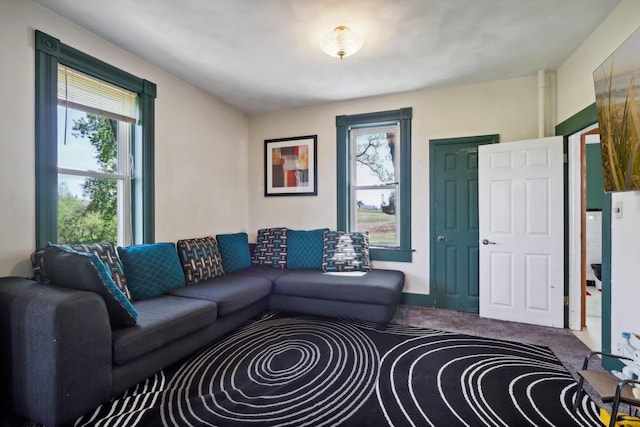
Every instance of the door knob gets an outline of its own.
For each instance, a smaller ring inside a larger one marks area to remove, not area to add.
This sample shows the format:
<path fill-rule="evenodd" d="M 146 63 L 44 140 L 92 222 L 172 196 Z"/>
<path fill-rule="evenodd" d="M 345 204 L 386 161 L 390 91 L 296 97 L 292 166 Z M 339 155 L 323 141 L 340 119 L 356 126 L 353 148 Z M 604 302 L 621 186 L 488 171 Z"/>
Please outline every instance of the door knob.
<path fill-rule="evenodd" d="M 494 245 L 497 243 L 493 242 L 492 242 L 487 239 L 483 239 L 482 242 L 483 245 Z"/>
<path fill-rule="evenodd" d="M 446 242 L 447 240 L 444 236 L 440 235 L 437 238 L 438 241 L 441 242 Z"/>

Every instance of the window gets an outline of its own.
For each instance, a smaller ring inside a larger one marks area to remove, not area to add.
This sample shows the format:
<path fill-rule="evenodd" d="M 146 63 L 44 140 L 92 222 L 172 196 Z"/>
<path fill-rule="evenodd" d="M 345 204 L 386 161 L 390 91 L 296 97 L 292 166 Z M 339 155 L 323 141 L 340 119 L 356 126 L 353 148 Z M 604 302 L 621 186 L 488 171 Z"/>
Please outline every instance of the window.
<path fill-rule="evenodd" d="M 336 117 L 338 152 L 338 229 L 348 231 L 367 231 L 369 236 L 371 259 L 410 262 L 412 258 L 411 241 L 411 206 L 410 202 L 411 190 L 411 169 L 410 145 L 412 108 L 348 116 L 340 116 Z"/>
<path fill-rule="evenodd" d="M 41 32 L 36 31 L 36 247 L 41 248 L 49 241 L 70 244 L 110 240 L 122 245 L 154 242 L 153 202 L 154 198 L 153 177 L 153 133 L 155 85 L 82 53 Z"/>
<path fill-rule="evenodd" d="M 124 246 L 131 244 L 131 181 L 132 175 L 131 138 L 137 114 L 136 109 L 137 94 L 88 76 L 62 65 L 58 65 L 58 106 L 57 110 L 58 142 L 57 146 L 58 192 L 58 242 L 66 244 L 89 243 L 103 241 L 112 241 Z"/>

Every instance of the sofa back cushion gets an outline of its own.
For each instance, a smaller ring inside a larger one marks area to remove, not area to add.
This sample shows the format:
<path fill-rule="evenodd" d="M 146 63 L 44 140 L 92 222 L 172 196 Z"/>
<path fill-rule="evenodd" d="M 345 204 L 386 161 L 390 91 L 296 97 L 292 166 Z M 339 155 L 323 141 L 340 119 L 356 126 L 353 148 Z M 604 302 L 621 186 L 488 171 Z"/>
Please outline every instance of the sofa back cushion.
<path fill-rule="evenodd" d="M 247 233 L 241 232 L 240 233 L 226 234 L 219 234 L 215 236 L 220 250 L 222 261 L 225 273 L 229 273 L 247 268 L 252 266 Z"/>
<path fill-rule="evenodd" d="M 111 326 L 115 328 L 130 326 L 136 324 L 137 312 L 128 299 L 115 284 L 108 269 L 97 255 L 90 253 L 84 253 L 78 252 L 67 246 L 49 244 L 45 249 L 43 255 L 43 261 L 51 284 L 70 288 L 78 290 L 89 291 L 97 293 L 103 298 L 109 315 Z"/>
<path fill-rule="evenodd" d="M 174 243 L 156 243 L 125 247 L 118 247 L 118 252 L 123 264 L 129 287 L 133 300 L 140 300 L 164 294 L 168 291 L 178 287 L 185 286 L 185 278 L 179 258 Z"/>
<path fill-rule="evenodd" d="M 258 265 L 279 268 L 286 268 L 288 252 L 287 245 L 287 228 L 283 227 L 269 228 L 258 230 L 257 237 L 257 241 L 252 261 L 252 265 Z"/>
<path fill-rule="evenodd" d="M 108 269 L 114 282 L 130 301 L 132 299 L 131 294 L 128 288 L 123 266 L 115 248 L 111 242 L 105 241 L 96 243 L 71 245 L 71 248 L 79 252 L 92 253 L 98 256 Z"/>
<path fill-rule="evenodd" d="M 212 237 L 178 240 L 177 247 L 185 277 L 187 285 L 192 284 L 215 277 L 224 275 L 222 260 L 216 240 Z"/>
<path fill-rule="evenodd" d="M 118 256 L 115 246 L 111 242 L 106 241 L 102 242 L 87 244 L 78 244 L 68 246 L 78 252 L 93 253 L 98 256 L 108 269 L 113 280 L 116 285 L 125 295 L 131 301 L 131 295 L 129 290 L 121 261 Z M 33 270 L 34 279 L 47 284 L 49 280 L 47 276 L 43 261 L 44 249 L 39 249 L 31 254 L 31 262 Z"/>
<path fill-rule="evenodd" d="M 288 247 L 287 258 L 287 269 L 314 269 L 321 270 L 323 260 L 324 232 L 329 229 L 304 230 L 293 230 L 289 229 L 287 232 L 287 243 Z"/>
<path fill-rule="evenodd" d="M 370 271 L 370 262 L 368 236 L 367 232 L 324 231 L 324 242 L 322 268 L 324 272 L 339 272 Z"/>

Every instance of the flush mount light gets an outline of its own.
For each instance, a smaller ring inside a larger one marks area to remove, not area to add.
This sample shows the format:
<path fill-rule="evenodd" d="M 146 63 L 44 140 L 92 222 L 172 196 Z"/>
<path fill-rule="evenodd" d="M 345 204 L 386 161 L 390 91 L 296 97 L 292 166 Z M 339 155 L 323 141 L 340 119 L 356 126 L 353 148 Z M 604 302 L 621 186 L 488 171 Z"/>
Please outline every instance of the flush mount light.
<path fill-rule="evenodd" d="M 331 32 L 322 37 L 321 43 L 321 47 L 324 52 L 330 56 L 342 58 L 354 54 L 363 46 L 364 40 L 363 36 L 351 30 L 345 26 L 338 26 Z"/>

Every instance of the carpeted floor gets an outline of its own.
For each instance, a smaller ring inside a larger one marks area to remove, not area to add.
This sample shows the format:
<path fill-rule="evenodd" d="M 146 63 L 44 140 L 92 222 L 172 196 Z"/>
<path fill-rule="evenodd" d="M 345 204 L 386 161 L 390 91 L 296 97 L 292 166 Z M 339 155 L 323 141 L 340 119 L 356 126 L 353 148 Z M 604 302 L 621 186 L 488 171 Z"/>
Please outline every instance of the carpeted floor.
<path fill-rule="evenodd" d="M 577 370 L 581 369 L 584 357 L 590 350 L 569 330 L 482 318 L 476 314 L 413 306 L 399 305 L 391 322 L 405 325 L 429 328 L 446 331 L 526 343 L 546 346 L 550 348 L 558 358 L 574 377 Z"/>

